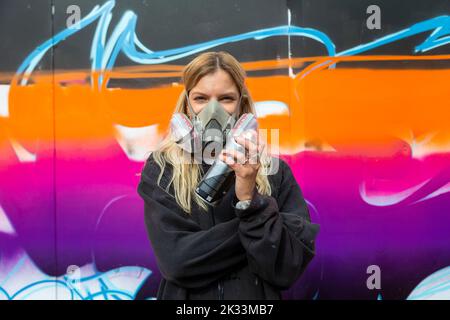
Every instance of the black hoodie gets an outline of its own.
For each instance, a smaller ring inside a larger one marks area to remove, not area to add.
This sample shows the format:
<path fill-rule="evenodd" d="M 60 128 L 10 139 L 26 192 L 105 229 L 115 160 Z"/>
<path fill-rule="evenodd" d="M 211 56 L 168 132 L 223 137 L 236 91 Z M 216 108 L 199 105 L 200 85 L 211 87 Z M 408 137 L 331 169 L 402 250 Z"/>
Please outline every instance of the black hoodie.
<path fill-rule="evenodd" d="M 281 291 L 290 288 L 300 276 L 314 256 L 314 241 L 320 226 L 310 222 L 310 215 L 300 188 L 286 162 L 281 159 L 275 158 L 279 165 L 275 174 L 268 176 L 272 189 L 271 196 L 261 195 L 255 187 L 250 206 L 244 210 L 237 209 L 235 205 L 238 200 L 233 185 L 216 207 L 209 207 L 208 212 L 203 211 L 192 200 L 192 214 L 185 213 L 175 200 L 173 185 L 169 183 L 172 174 L 171 167 L 168 163 L 159 185 L 157 184 L 160 168 L 150 154 L 142 171 L 138 192 L 144 200 L 144 214 L 147 231 L 162 277 L 156 299 L 281 299 Z M 202 168 L 205 173 L 209 166 L 203 163 Z"/>

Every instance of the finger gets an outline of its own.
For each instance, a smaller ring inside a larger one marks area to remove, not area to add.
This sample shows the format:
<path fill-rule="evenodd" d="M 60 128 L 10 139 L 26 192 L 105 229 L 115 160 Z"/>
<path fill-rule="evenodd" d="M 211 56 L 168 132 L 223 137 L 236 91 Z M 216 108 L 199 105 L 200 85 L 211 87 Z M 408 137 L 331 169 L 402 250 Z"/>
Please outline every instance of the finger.
<path fill-rule="evenodd" d="M 258 139 L 258 135 L 256 131 L 257 130 L 250 129 L 249 130 L 245 130 L 243 136 L 244 138 L 249 140 L 256 144 L 257 144 Z"/>
<path fill-rule="evenodd" d="M 255 165 L 259 163 L 260 159 L 260 155 L 257 153 L 254 154 L 249 156 L 248 160 L 248 164 Z"/>
<path fill-rule="evenodd" d="M 249 140 L 237 139 L 241 145 L 243 145 L 246 151 L 248 159 L 248 163 L 254 165 L 258 164 L 260 161 L 261 154 L 263 149 L 265 148 L 264 139 L 259 139 L 259 137 L 256 132 L 257 131 L 251 130 L 245 133 L 247 133 L 247 137 L 251 136 L 254 137 Z M 256 139 L 257 143 L 252 142 Z"/>
<path fill-rule="evenodd" d="M 239 136 L 247 140 L 252 142 L 255 144 L 257 144 L 259 139 L 258 134 L 256 131 L 257 130 L 249 129 L 247 130 L 246 130 Z"/>
<path fill-rule="evenodd" d="M 257 146 L 255 143 L 248 139 L 246 139 L 240 136 L 239 136 L 235 138 L 236 142 L 243 146 L 245 149 L 249 154 L 253 154 L 257 152 Z"/>
<path fill-rule="evenodd" d="M 227 155 L 231 156 L 235 162 L 236 163 L 240 164 L 244 164 L 246 162 L 247 158 L 243 153 L 236 150 L 229 150 L 225 149 L 224 152 Z"/>
<path fill-rule="evenodd" d="M 223 149 L 221 153 L 221 154 L 224 158 L 230 164 L 238 164 L 244 162 L 245 162 L 245 156 L 240 152 L 234 151 L 236 150 L 231 150 Z"/>
<path fill-rule="evenodd" d="M 265 149 L 267 145 L 263 140 L 260 140 L 259 144 L 258 145 L 258 153 L 261 154 L 262 154 Z"/>
<path fill-rule="evenodd" d="M 227 154 L 223 151 L 219 154 L 219 159 L 224 162 L 231 167 L 233 167 L 235 165 L 235 161 L 234 161 L 233 157 Z"/>
<path fill-rule="evenodd" d="M 262 140 L 257 144 L 256 149 L 256 151 L 252 151 L 252 152 L 249 156 L 249 163 L 252 164 L 258 164 L 260 163 L 263 152 L 266 146 L 266 145 Z"/>
<path fill-rule="evenodd" d="M 233 155 L 237 162 L 237 163 L 245 165 L 246 164 L 257 164 L 259 161 L 259 154 L 256 149 L 256 152 L 252 147 L 249 149 L 253 150 L 250 152 L 246 150 L 245 156 L 242 152 L 238 151 L 234 151 L 230 150 L 229 152 Z"/>

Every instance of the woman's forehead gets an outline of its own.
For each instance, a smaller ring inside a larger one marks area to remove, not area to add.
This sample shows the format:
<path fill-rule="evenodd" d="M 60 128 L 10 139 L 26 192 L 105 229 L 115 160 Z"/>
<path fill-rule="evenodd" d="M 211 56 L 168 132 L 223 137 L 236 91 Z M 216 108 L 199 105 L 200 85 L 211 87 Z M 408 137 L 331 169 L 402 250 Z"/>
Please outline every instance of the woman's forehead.
<path fill-rule="evenodd" d="M 226 72 L 222 71 L 223 72 L 217 72 L 213 74 L 209 74 L 202 77 L 198 82 L 191 90 L 192 94 L 196 93 L 208 95 L 215 95 L 234 94 L 238 92 L 237 88 L 234 82 L 230 76 Z"/>

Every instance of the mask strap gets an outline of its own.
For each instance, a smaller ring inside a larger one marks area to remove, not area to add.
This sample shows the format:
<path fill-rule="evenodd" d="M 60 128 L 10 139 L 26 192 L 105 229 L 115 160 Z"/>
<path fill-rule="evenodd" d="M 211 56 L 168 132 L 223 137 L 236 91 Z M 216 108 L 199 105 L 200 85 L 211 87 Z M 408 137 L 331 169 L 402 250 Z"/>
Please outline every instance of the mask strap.
<path fill-rule="evenodd" d="M 235 121 L 235 123 L 238 119 L 240 112 L 241 108 L 242 94 L 241 94 L 239 98 L 239 102 L 238 102 L 236 110 L 233 112 L 232 117 Z"/>
<path fill-rule="evenodd" d="M 189 99 L 187 91 L 185 89 L 185 94 L 187 102 L 188 107 L 191 113 L 191 122 L 192 120 L 192 119 L 196 119 L 197 115 L 194 111 L 189 101 Z"/>
<path fill-rule="evenodd" d="M 194 131 L 200 136 L 202 136 L 203 132 L 203 129 L 201 121 L 199 120 L 197 115 L 194 111 L 189 101 L 189 99 L 187 91 L 185 89 L 185 94 L 187 102 L 188 107 L 192 115 L 190 118 L 191 122 L 194 127 Z"/>

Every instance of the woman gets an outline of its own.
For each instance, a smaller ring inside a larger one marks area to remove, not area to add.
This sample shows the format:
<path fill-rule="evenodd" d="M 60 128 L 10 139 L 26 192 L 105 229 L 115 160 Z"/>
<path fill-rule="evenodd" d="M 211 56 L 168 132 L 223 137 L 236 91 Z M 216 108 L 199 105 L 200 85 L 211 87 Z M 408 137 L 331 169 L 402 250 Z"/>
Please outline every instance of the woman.
<path fill-rule="evenodd" d="M 280 159 L 268 156 L 262 143 L 255 132 L 251 130 L 252 136 L 234 138 L 244 148 L 245 152 L 230 152 L 223 150 L 217 157 L 228 164 L 234 172 L 235 181 L 216 207 L 208 205 L 195 192 L 195 188 L 210 165 L 207 161 L 193 162 L 192 155 L 179 145 L 170 133 L 148 158 L 142 171 L 138 191 L 144 201 L 145 221 L 149 237 L 162 277 L 156 299 L 282 299 L 280 291 L 290 288 L 300 276 L 314 255 L 314 242 L 319 226 L 310 222 L 310 216 L 301 191 L 288 165 Z M 179 98 L 174 112 L 184 114 L 192 120 L 199 120 L 204 129 L 211 124 L 223 131 L 226 124 L 233 123 L 244 113 L 255 113 L 252 100 L 245 85 L 245 72 L 237 60 L 227 52 L 207 52 L 198 56 L 184 68 L 182 78 L 185 88 Z M 279 165 L 274 175 L 266 173 L 275 167 L 276 159 Z"/>

